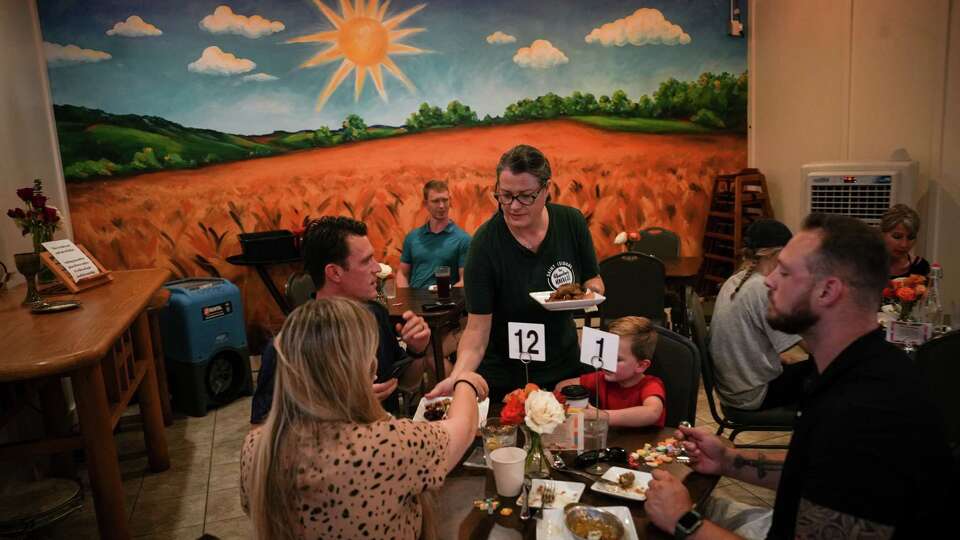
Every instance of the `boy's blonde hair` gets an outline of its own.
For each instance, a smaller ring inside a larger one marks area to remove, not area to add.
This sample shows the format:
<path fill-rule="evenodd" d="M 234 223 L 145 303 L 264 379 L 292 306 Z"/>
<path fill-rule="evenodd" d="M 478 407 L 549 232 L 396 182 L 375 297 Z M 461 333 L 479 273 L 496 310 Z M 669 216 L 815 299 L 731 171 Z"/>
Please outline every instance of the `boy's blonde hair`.
<path fill-rule="evenodd" d="M 645 317 L 635 316 L 629 316 L 620 318 L 612 322 L 609 326 L 609 331 L 621 337 L 627 337 L 632 338 L 631 351 L 638 360 L 652 360 L 655 351 L 658 335 L 655 327 L 651 321 Z"/>

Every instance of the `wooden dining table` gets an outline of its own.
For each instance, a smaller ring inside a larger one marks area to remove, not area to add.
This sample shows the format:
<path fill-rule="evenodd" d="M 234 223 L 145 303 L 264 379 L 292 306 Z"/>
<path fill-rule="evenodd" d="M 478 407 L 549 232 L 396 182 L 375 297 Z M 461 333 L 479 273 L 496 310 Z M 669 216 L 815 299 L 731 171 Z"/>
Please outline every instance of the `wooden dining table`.
<path fill-rule="evenodd" d="M 450 299 L 439 299 L 436 292 L 428 289 L 404 288 L 397 288 L 397 293 L 395 297 L 386 300 L 391 319 L 396 322 L 402 321 L 402 315 L 408 310 L 419 316 L 423 317 L 431 330 L 431 337 L 430 341 L 434 359 L 434 370 L 435 382 L 444 379 L 443 348 L 443 340 L 447 333 L 455 329 L 466 310 L 466 303 L 463 287 L 451 287 Z M 427 311 L 424 306 L 439 302 L 446 305 L 440 309 Z"/>
<path fill-rule="evenodd" d="M 446 501 L 447 507 L 440 510 L 452 513 L 466 514 L 459 526 L 457 536 L 458 540 L 481 540 L 507 538 L 536 539 L 537 519 L 519 520 L 520 509 L 516 502 L 518 497 L 498 497 L 492 472 L 485 469 L 470 469 L 461 465 L 447 478 L 447 485 L 440 492 L 441 500 Z M 644 502 L 621 498 L 592 491 L 588 482 L 580 499 L 581 503 L 596 506 L 625 506 L 629 509 L 639 539 L 666 539 L 674 537 L 654 526 L 645 511 Z M 642 447 L 646 443 L 654 444 L 674 435 L 675 428 L 611 428 L 608 437 L 608 445 L 621 447 L 630 452 Z M 700 503 L 711 493 L 719 480 L 718 476 L 706 475 L 694 472 L 690 467 L 673 462 L 659 466 L 662 470 L 666 470 L 678 477 L 688 489 L 694 503 Z M 497 512 L 490 513 L 472 506 L 474 499 L 497 498 L 500 502 L 500 508 L 508 507 L 513 511 L 508 517 Z M 453 497 L 457 481 L 479 476 L 484 478 L 483 490 L 475 493 L 470 497 L 461 489 Z M 584 483 L 584 479 L 553 469 L 550 479 Z M 563 456 L 568 466 L 573 466 L 575 453 L 564 451 Z M 650 468 L 645 465 L 638 469 L 649 472 Z"/>
<path fill-rule="evenodd" d="M 113 272 L 113 282 L 66 297 L 81 303 L 78 309 L 48 314 L 33 314 L 29 308 L 20 304 L 24 296 L 24 286 L 0 292 L 0 351 L 0 382 L 27 383 L 46 380 L 57 384 L 46 384 L 58 389 L 61 376 L 71 380 L 79 421 L 79 436 L 68 430 L 51 433 L 49 424 L 43 439 L 12 442 L 0 446 L 0 461 L 31 458 L 39 454 L 68 454 L 75 449 L 84 449 L 99 530 L 101 538 L 123 540 L 130 538 L 118 455 L 112 432 L 133 396 L 137 396 L 144 427 L 144 438 L 150 469 L 155 472 L 165 471 L 170 465 L 159 396 L 150 325 L 146 311 L 152 296 L 170 276 L 165 268 Z M 44 419 L 51 418 L 57 411 L 44 410 Z"/>

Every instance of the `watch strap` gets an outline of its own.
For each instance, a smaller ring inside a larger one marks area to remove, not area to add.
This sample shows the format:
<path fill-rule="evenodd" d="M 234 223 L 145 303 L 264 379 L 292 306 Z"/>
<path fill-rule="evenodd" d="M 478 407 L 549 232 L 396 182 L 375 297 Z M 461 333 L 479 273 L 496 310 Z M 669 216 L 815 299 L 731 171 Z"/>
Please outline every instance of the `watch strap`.
<path fill-rule="evenodd" d="M 680 517 L 678 520 L 674 530 L 674 538 L 678 540 L 683 540 L 696 532 L 700 528 L 703 523 L 702 515 L 695 510 L 691 509 Z M 694 520 L 692 525 L 688 527 L 683 527 L 682 522 L 691 520 L 692 518 Z"/>

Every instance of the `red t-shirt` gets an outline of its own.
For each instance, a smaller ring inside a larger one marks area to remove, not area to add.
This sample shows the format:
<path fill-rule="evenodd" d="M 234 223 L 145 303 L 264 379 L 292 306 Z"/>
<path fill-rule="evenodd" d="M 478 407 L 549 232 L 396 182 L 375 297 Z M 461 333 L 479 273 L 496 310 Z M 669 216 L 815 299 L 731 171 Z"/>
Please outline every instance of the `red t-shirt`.
<path fill-rule="evenodd" d="M 600 376 L 600 408 L 608 410 L 618 410 L 642 405 L 647 398 L 653 396 L 659 397 L 664 406 L 656 425 L 662 428 L 665 424 L 666 412 L 665 386 L 660 378 L 650 375 L 645 375 L 638 384 L 627 388 L 621 387 L 617 382 L 609 382 L 604 378 L 602 373 L 589 373 L 581 375 L 579 383 L 590 392 L 591 397 L 595 397 L 596 389 L 596 377 Z"/>

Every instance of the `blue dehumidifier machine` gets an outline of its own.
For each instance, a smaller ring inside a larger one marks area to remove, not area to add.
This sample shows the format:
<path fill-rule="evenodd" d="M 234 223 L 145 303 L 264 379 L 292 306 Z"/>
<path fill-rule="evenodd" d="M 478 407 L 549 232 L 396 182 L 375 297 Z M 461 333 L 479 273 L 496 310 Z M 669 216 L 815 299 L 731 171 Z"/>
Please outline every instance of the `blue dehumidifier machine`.
<path fill-rule="evenodd" d="M 230 403 L 238 397 L 252 393 L 252 378 L 239 289 L 225 278 L 188 278 L 165 283 L 171 294 L 169 302 L 161 315 L 161 326 L 173 407 L 179 411 L 192 416 L 205 416 L 209 408 Z"/>

